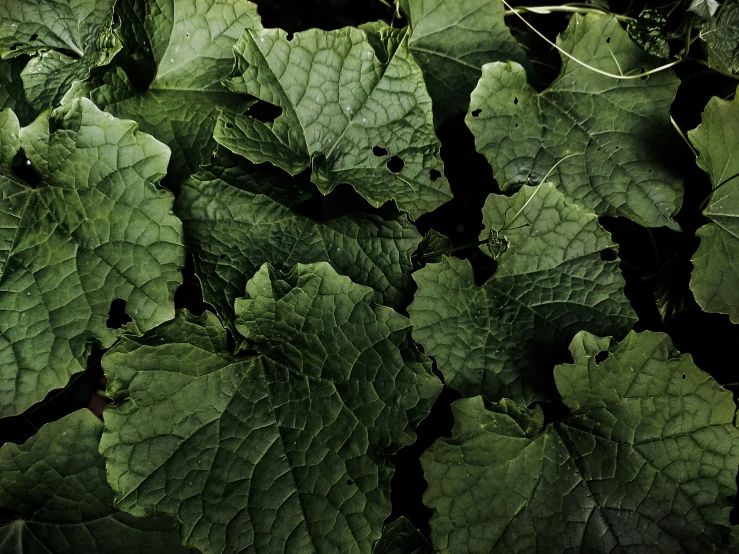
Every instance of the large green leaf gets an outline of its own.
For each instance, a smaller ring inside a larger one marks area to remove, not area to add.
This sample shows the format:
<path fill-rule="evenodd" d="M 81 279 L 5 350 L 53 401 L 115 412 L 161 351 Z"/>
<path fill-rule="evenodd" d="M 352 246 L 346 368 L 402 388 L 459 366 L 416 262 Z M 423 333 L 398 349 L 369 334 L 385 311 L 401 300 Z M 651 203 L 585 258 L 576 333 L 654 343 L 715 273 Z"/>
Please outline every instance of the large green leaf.
<path fill-rule="evenodd" d="M 489 160 L 502 190 L 511 190 L 524 183 L 537 183 L 565 156 L 577 154 L 563 161 L 551 174 L 551 178 L 569 198 L 600 215 L 627 217 L 645 226 L 666 226 L 679 230 L 672 218 L 682 203 L 682 179 L 672 161 L 671 142 L 664 137 L 671 136 L 669 107 L 680 82 L 671 70 L 661 71 L 644 78 L 622 80 L 597 73 L 563 55 L 560 75 L 547 90 L 538 93 L 527 83 L 525 70 L 516 63 L 495 63 L 484 66 L 481 80 L 473 93 L 466 121 L 475 136 L 477 149 Z M 559 46 L 574 57 L 600 70 L 614 74 L 634 75 L 660 64 L 660 60 L 649 55 L 634 44 L 614 16 L 576 14 L 558 41 Z"/>
<path fill-rule="evenodd" d="M 703 113 L 701 125 L 689 132 L 689 138 L 701 154 L 697 158 L 698 165 L 709 174 L 714 189 L 703 214 L 713 222 L 703 226 L 696 232 L 702 241 L 692 260 L 694 266 L 690 286 L 699 305 L 705 310 L 711 312 L 728 313 L 732 322 L 739 323 L 739 175 L 739 98 L 730 102 L 714 97 L 708 103 Z"/>
<path fill-rule="evenodd" d="M 119 0 L 122 25 L 121 32 L 129 61 L 126 66 L 131 76 L 121 67 L 113 66 L 104 74 L 77 86 L 70 96 L 86 95 L 102 108 L 118 117 L 135 119 L 144 131 L 153 135 L 171 148 L 172 154 L 167 180 L 176 184 L 194 173 L 213 149 L 212 133 L 221 108 L 242 112 L 254 101 L 247 95 L 231 93 L 219 82 L 232 71 L 234 63 L 233 47 L 244 29 L 262 29 L 255 5 L 245 0 Z"/>
<path fill-rule="evenodd" d="M 440 553 L 613 552 L 699 553 L 731 550 L 721 544 L 730 529 L 729 513 L 736 493 L 736 477 L 739 460 L 739 432 L 734 425 L 736 407 L 731 394 L 694 365 L 690 356 L 678 354 L 664 333 L 632 333 L 619 345 L 582 331 L 570 345 L 576 364 L 556 367 L 555 379 L 569 412 L 562 420 L 546 423 L 540 406 L 532 410 L 509 400 L 488 404 L 481 396 L 452 403 L 455 425 L 451 439 L 440 439 L 420 458 L 429 487 L 423 501 L 435 511 L 431 521 L 432 541 Z"/>
<path fill-rule="evenodd" d="M 349 183 L 375 207 L 393 199 L 399 208 L 415 218 L 434 209 L 452 198 L 439 155 L 440 143 L 434 132 L 432 105 L 423 80 L 423 74 L 409 51 L 406 33 L 374 24 L 364 30 L 349 28 L 328 32 L 314 29 L 289 37 L 285 31 L 272 29 L 246 30 L 235 48 L 237 68 L 226 82 L 231 90 L 252 95 L 282 109 L 282 114 L 269 124 L 248 116 L 224 113 L 218 120 L 214 136 L 220 144 L 256 163 L 268 161 L 295 175 L 311 165 L 313 180 L 325 195 L 338 184 Z"/>
<path fill-rule="evenodd" d="M 93 68 L 107 64 L 120 49 L 120 43 L 112 29 L 114 0 L 4 0 L 0 6 L 0 57 L 6 58 L 24 54 L 36 54 L 21 73 L 28 101 L 37 109 L 41 110 L 57 105 L 69 87 L 76 81 L 88 78 Z"/>
<path fill-rule="evenodd" d="M 450 115 L 466 111 L 469 105 L 471 93 L 480 78 L 482 65 L 491 62 L 512 60 L 524 65 L 528 64 L 524 51 L 511 34 L 504 20 L 505 5 L 499 0 L 403 0 L 400 5 L 408 17 L 411 30 L 408 44 L 411 51 L 423 70 L 427 87 L 432 99 L 437 125 L 444 122 Z"/>
<path fill-rule="evenodd" d="M 233 330 L 233 308 L 235 299 L 242 295 L 247 282 L 266 261 L 280 271 L 289 269 L 296 263 L 326 261 L 355 282 L 374 288 L 377 302 L 403 310 L 412 297 L 411 255 L 421 241 L 421 236 L 405 216 L 354 214 L 320 223 L 292 212 L 290 194 L 295 195 L 295 181 L 285 173 L 254 165 L 240 157 L 220 151 L 214 161 L 183 184 L 175 206 L 175 212 L 183 221 L 188 245 L 193 253 L 196 272 L 203 286 L 203 299 L 211 304 L 229 329 Z"/>
<path fill-rule="evenodd" d="M 64 386 L 72 374 L 83 370 L 92 346 L 109 347 L 120 333 L 106 325 L 111 304 L 117 297 L 126 300 L 131 330 L 145 331 L 174 316 L 173 292 L 181 281 L 180 269 L 184 263 L 181 222 L 170 212 L 174 197 L 154 184 L 164 175 L 170 153 L 166 146 L 138 131 L 135 122 L 120 120 L 100 111 L 86 98 L 41 115 L 33 124 L 21 130 L 12 111 L 0 112 L 0 304 L 0 416 L 15 415 L 42 399 L 52 389 Z M 42 179 L 35 189 L 15 179 L 8 166 L 20 146 Z"/>
<path fill-rule="evenodd" d="M 126 337 L 103 358 L 103 367 L 111 381 L 109 392 L 116 403 L 105 411 L 106 430 L 100 445 L 119 507 L 136 515 L 168 514 L 179 520 L 186 543 L 205 552 L 314 553 L 368 553 L 380 535 L 382 521 L 390 514 L 389 487 L 392 468 L 385 455 L 413 441 L 416 424 L 427 415 L 442 386 L 431 371 L 431 362 L 418 352 L 410 336 L 410 321 L 389 308 L 373 304 L 374 291 L 335 273 L 327 263 L 296 266 L 288 275 L 279 274 L 265 264 L 247 286 L 247 298 L 237 300 L 237 327 L 258 355 L 250 358 L 230 355 L 226 335 L 213 314 L 194 317 L 185 312 L 142 338 Z"/>
<path fill-rule="evenodd" d="M 490 399 L 511 398 L 526 403 L 546 397 L 549 383 L 546 354 L 565 348 L 575 334 L 584 329 L 623 337 L 637 319 L 623 292 L 624 283 L 616 261 L 604 261 L 601 256 L 604 251 L 615 246 L 594 215 L 569 202 L 553 185 L 546 183 L 535 187 L 524 187 L 512 198 L 490 195 L 483 211 L 485 226 L 480 238 L 494 237 L 506 224 L 511 228 L 498 233 L 502 243 L 511 245 L 498 256 L 498 267 L 494 276 L 481 286 L 475 284 L 472 266 L 468 261 L 445 256 L 441 263 L 428 265 L 414 274 L 419 289 L 408 309 L 414 327 L 413 336 L 437 362 L 447 385 L 467 396 L 486 394 Z M 485 245 L 482 252 L 490 253 Z"/>
<path fill-rule="evenodd" d="M 154 554 L 184 554 L 195 551 L 181 546 L 175 526 L 168 520 L 137 518 L 113 508 L 113 493 L 106 480 L 104 460 L 97 450 L 104 425 L 89 411 L 84 408 L 55 422 L 44 425 L 37 433 L 21 446 L 9 443 L 0 448 L 0 554 L 41 553 Z"/>
<path fill-rule="evenodd" d="M 372 552 L 374 554 L 433 554 L 433 548 L 423 536 L 410 522 L 407 518 L 401 517 L 384 527 L 382 536 L 375 546 Z"/>

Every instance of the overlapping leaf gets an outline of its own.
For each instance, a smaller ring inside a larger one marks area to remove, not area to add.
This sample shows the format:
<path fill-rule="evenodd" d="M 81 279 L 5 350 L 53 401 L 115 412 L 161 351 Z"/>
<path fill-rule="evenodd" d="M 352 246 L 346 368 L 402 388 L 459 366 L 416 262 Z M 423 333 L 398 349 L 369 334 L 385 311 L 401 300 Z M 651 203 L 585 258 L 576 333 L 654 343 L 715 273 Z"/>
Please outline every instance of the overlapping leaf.
<path fill-rule="evenodd" d="M 97 451 L 104 425 L 88 410 L 79 410 L 55 422 L 44 425 L 37 434 L 20 446 L 7 443 L 0 450 L 0 554 L 73 552 L 107 554 L 195 554 L 194 550 L 182 547 L 175 527 L 169 520 L 137 518 L 113 508 L 113 493 L 106 480 L 104 460 Z"/>
<path fill-rule="evenodd" d="M 15 415 L 42 399 L 52 389 L 64 386 L 72 374 L 83 370 L 92 346 L 109 347 L 119 334 L 106 325 L 112 301 L 119 297 L 126 301 L 131 330 L 145 331 L 174 316 L 172 296 L 181 279 L 180 269 L 184 262 L 181 222 L 171 213 L 173 196 L 154 185 L 164 174 L 170 153 L 166 146 L 138 131 L 135 122 L 119 120 L 97 109 L 89 100 L 81 99 L 42 115 L 31 125 L 21 130 L 13 112 L 0 112 L 0 360 L 0 416 Z M 9 165 L 20 147 L 41 177 L 36 189 L 15 179 Z"/>
<path fill-rule="evenodd" d="M 495 63 L 484 66 L 481 80 L 473 93 L 466 121 L 475 136 L 477 149 L 488 159 L 503 190 L 512 190 L 524 183 L 537 183 L 561 160 L 571 154 L 578 154 L 563 161 L 552 174 L 551 180 L 573 201 L 600 215 L 627 217 L 643 225 L 679 228 L 672 218 L 682 203 L 682 179 L 672 162 L 669 106 L 680 82 L 671 70 L 661 71 L 642 78 L 620 79 L 600 74 L 563 55 L 560 75 L 547 90 L 537 93 L 526 81 L 526 72 L 516 63 Z M 576 14 L 558 41 L 560 47 L 572 56 L 598 70 L 617 75 L 633 76 L 660 64 L 660 60 L 649 55 L 634 44 L 614 16 Z"/>
<path fill-rule="evenodd" d="M 539 406 L 532 410 L 509 400 L 489 404 L 481 397 L 459 400 L 452 405 L 455 425 L 451 439 L 440 439 L 421 458 L 429 488 L 423 500 L 434 512 L 431 524 L 433 542 L 439 553 L 618 552 L 694 553 L 731 551 L 725 542 L 730 528 L 731 499 L 736 493 L 736 475 L 739 462 L 739 432 L 734 425 L 736 408 L 731 394 L 674 349 L 667 335 L 650 332 L 630 334 L 620 345 L 582 331 L 570 345 L 576 364 L 556 367 L 555 378 L 563 400 L 571 412 L 560 421 L 547 423 Z M 598 361 L 600 352 L 607 351 L 606 361 Z"/>
<path fill-rule="evenodd" d="M 234 63 L 233 47 L 244 29 L 262 29 L 255 5 L 244 0 L 118 0 L 121 16 L 121 32 L 126 50 L 126 69 L 115 65 L 91 82 L 78 85 L 70 95 L 86 95 L 100 107 L 118 117 L 135 119 L 144 131 L 153 135 L 171 148 L 172 154 L 167 180 L 175 184 L 193 174 L 213 149 L 212 135 L 218 114 L 222 108 L 242 113 L 254 101 L 249 96 L 229 92 L 220 82 L 232 70 Z"/>
<path fill-rule="evenodd" d="M 411 255 L 421 241 L 420 235 L 405 216 L 354 214 L 319 223 L 292 211 L 292 203 L 300 196 L 293 179 L 283 172 L 270 171 L 229 153 L 219 151 L 215 160 L 183 184 L 175 206 L 175 212 L 183 222 L 188 243 L 193 253 L 196 272 L 203 287 L 204 300 L 214 306 L 222 321 L 233 331 L 233 307 L 235 299 L 243 294 L 246 283 L 266 261 L 278 270 L 289 270 L 294 264 L 326 261 L 355 282 L 374 288 L 377 302 L 403 310 L 412 297 Z"/>
<path fill-rule="evenodd" d="M 447 385 L 467 396 L 486 394 L 490 399 L 511 398 L 526 404 L 548 396 L 549 375 L 546 356 L 564 348 L 578 331 L 585 329 L 623 337 L 637 319 L 623 292 L 624 283 L 616 261 L 603 261 L 601 253 L 615 246 L 594 215 L 569 202 L 553 185 L 546 183 L 535 187 L 524 187 L 512 198 L 490 195 L 483 211 L 485 226 L 481 239 L 491 235 L 511 244 L 500 256 L 496 274 L 480 287 L 475 283 L 472 266 L 468 261 L 446 256 L 441 263 L 428 265 L 414 274 L 419 289 L 408 309 L 414 326 L 413 336 L 437 362 Z M 506 225 L 510 229 L 498 232 Z"/>
<path fill-rule="evenodd" d="M 74 81 L 88 79 L 91 69 L 107 64 L 120 49 L 120 43 L 113 31 L 113 11 L 115 0 L 4 0 L 0 7 L 0 57 L 6 58 L 24 54 L 36 54 L 21 72 L 27 99 L 39 111 L 57 105 Z"/>
<path fill-rule="evenodd" d="M 524 51 L 511 34 L 504 21 L 504 4 L 498 0 L 402 0 L 401 6 L 408 18 L 411 31 L 408 43 L 411 51 L 423 70 L 427 87 L 433 101 L 436 125 L 444 122 L 450 115 L 466 111 L 470 101 L 470 95 L 481 75 L 481 67 L 488 62 L 513 60 L 524 66 L 528 64 Z"/>
<path fill-rule="evenodd" d="M 432 210 L 450 199 L 451 195 L 439 154 L 440 144 L 434 132 L 432 108 L 421 70 L 409 51 L 407 33 L 377 24 L 360 29 L 348 28 L 335 31 L 308 30 L 289 38 L 286 32 L 274 29 L 246 30 L 235 48 L 237 68 L 226 82 L 231 90 L 252 95 L 283 110 L 273 122 L 264 123 L 252 117 L 225 113 L 220 116 L 214 136 L 220 144 L 256 163 L 268 161 L 295 175 L 311 165 L 313 180 L 325 195 L 338 184 L 348 183 L 373 205 L 378 206 L 391 200 L 414 218 Z"/>
<path fill-rule="evenodd" d="M 28 102 L 23 87 L 21 73 L 27 62 L 26 58 L 22 56 L 13 58 L 9 60 L 0 60 L 0 110 L 7 109 L 13 110 L 19 120 L 20 124 L 24 126 L 29 124 L 37 116 L 36 112 Z"/>
<path fill-rule="evenodd" d="M 726 0 L 723 4 L 720 14 L 704 27 L 700 34 L 706 46 L 709 65 L 728 72 L 739 72 L 739 0 Z"/>
<path fill-rule="evenodd" d="M 368 553 L 380 535 L 382 522 L 390 513 L 388 491 L 392 468 L 384 456 L 413 441 L 415 426 L 428 412 L 441 387 L 431 372 L 431 362 L 418 352 L 410 336 L 410 322 L 389 308 L 373 304 L 373 291 L 339 275 L 326 263 L 299 265 L 283 276 L 265 264 L 247 286 L 247 297 L 236 302 L 237 327 L 259 356 L 240 358 L 229 353 L 225 332 L 212 314 L 196 317 L 184 313 L 142 338 L 126 337 L 103 358 L 103 366 L 111 381 L 109 392 L 118 403 L 106 410 L 106 428 L 101 445 L 118 506 L 136 515 L 168 514 L 180 520 L 186 543 L 205 552 L 243 552 Z"/>
<path fill-rule="evenodd" d="M 689 132 L 689 137 L 699 152 L 698 163 L 710 176 L 713 188 L 709 202 L 703 212 L 712 222 L 700 228 L 697 233 L 702 240 L 692 260 L 694 266 L 690 286 L 699 305 L 705 310 L 711 312 L 728 313 L 732 322 L 739 323 L 739 175 L 739 100 L 725 101 L 719 98 L 712 98 L 705 109 L 701 125 Z"/>

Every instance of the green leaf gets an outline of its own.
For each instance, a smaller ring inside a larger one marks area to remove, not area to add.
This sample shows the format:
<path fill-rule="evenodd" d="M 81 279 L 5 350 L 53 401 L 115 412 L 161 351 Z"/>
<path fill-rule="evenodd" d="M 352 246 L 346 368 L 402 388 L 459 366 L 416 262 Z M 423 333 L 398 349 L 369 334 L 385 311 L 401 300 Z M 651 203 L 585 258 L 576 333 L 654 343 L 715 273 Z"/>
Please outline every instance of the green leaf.
<path fill-rule="evenodd" d="M 700 154 L 697 158 L 698 165 L 709 174 L 714 189 L 703 214 L 713 222 L 698 228 L 697 234 L 701 239 L 700 245 L 692 259 L 694 269 L 691 277 L 690 286 L 699 305 L 704 311 L 728 314 L 732 322 L 739 324 L 739 222 L 739 172 L 739 100 L 727 101 L 714 97 L 708 103 L 703 113 L 701 125 L 687 134 Z"/>
<path fill-rule="evenodd" d="M 420 458 L 429 487 L 423 500 L 434 512 L 431 522 L 432 541 L 440 553 L 609 552 L 703 553 L 731 551 L 722 542 L 730 528 L 729 514 L 736 491 L 736 477 L 739 460 L 739 432 L 734 425 L 736 407 L 731 394 L 694 365 L 690 356 L 677 353 L 666 334 L 650 332 L 630 334 L 618 345 L 582 331 L 570 346 L 576 364 L 557 366 L 554 377 L 569 412 L 562 420 L 546 424 L 540 406 L 531 410 L 507 399 L 490 405 L 481 397 L 460 400 L 452 404 L 455 425 L 451 439 L 440 439 Z M 597 354 L 608 347 L 604 362 Z"/>
<path fill-rule="evenodd" d="M 372 550 L 372 554 L 433 554 L 433 548 L 418 530 L 404 516 L 383 527 L 383 535 Z"/>
<path fill-rule="evenodd" d="M 244 29 L 262 29 L 255 4 L 242 0 L 213 0 L 206 2 L 194 0 L 120 0 L 121 32 L 129 61 L 125 68 L 113 66 L 104 74 L 87 83 L 79 84 L 70 95 L 88 97 L 100 107 L 118 117 L 135 119 L 143 131 L 151 134 L 169 146 L 172 152 L 166 183 L 178 184 L 195 172 L 211 153 L 215 145 L 212 136 L 218 114 L 224 108 L 242 113 L 254 102 L 249 96 L 231 93 L 219 83 L 232 71 L 234 63 L 233 47 Z"/>
<path fill-rule="evenodd" d="M 247 282 L 265 262 L 282 271 L 288 270 L 296 263 L 326 261 L 355 282 L 374 288 L 376 302 L 403 310 L 412 298 L 411 255 L 422 239 L 406 216 L 354 214 L 319 223 L 292 211 L 289 197 L 296 194 L 294 179 L 274 168 L 254 165 L 240 157 L 219 150 L 216 160 L 186 181 L 182 186 L 174 209 L 183 222 L 187 241 L 194 257 L 196 272 L 203 287 L 203 299 L 213 306 L 226 327 L 233 331 L 233 307 L 235 299 L 242 294 Z"/>
<path fill-rule="evenodd" d="M 112 29 L 114 0 L 5 0 L 0 7 L 0 57 L 5 58 L 26 54 L 34 55 L 21 74 L 28 101 L 39 111 L 57 105 L 70 86 L 77 80 L 84 80 L 89 77 L 91 69 L 108 64 L 120 49 L 120 43 Z"/>
<path fill-rule="evenodd" d="M 696 14 L 703 19 L 711 19 L 719 8 L 719 3 L 715 0 L 691 0 L 688 10 Z"/>
<path fill-rule="evenodd" d="M 712 66 L 727 72 L 739 72 L 739 0 L 726 0 L 723 5 L 717 18 L 711 20 L 701 32 L 701 36 L 706 46 L 708 62 Z"/>
<path fill-rule="evenodd" d="M 476 285 L 471 264 L 467 261 L 445 256 L 441 263 L 429 265 L 413 274 L 419 288 L 408 310 L 414 327 L 413 336 L 437 362 L 447 384 L 465 396 L 486 395 L 489 399 L 511 398 L 526 404 L 548 396 L 547 354 L 563 350 L 578 331 L 585 329 L 624 337 L 637 318 L 623 292 L 624 283 L 616 261 L 604 261 L 600 255 L 615 244 L 594 215 L 567 201 L 559 191 L 547 183 L 536 188 L 524 187 L 513 198 L 490 195 L 483 210 L 485 228 L 480 239 L 497 236 L 504 247 L 498 252 L 498 267 L 494 276 L 481 286 Z M 491 253 L 485 245 L 482 252 Z"/>
<path fill-rule="evenodd" d="M 250 94 L 282 109 L 282 114 L 269 124 L 248 116 L 224 113 L 219 117 L 214 137 L 222 145 L 256 163 L 269 162 L 294 175 L 311 165 L 312 179 L 325 195 L 338 184 L 349 183 L 376 208 L 391 199 L 414 219 L 450 200 L 451 194 L 439 154 L 440 144 L 434 132 L 432 105 L 424 84 L 421 70 L 409 51 L 406 32 L 374 25 L 364 30 L 349 28 L 328 32 L 314 29 L 288 37 L 286 32 L 274 29 L 246 30 L 236 46 L 236 68 L 226 83 L 232 91 Z"/>
<path fill-rule="evenodd" d="M 528 62 L 524 51 L 511 34 L 504 20 L 505 5 L 499 0 L 402 0 L 401 7 L 408 17 L 411 32 L 408 43 L 410 50 L 422 68 L 429 93 L 434 103 L 434 112 L 437 125 L 444 122 L 449 116 L 466 111 L 470 101 L 470 95 L 480 78 L 482 65 L 490 62 L 511 60 L 527 67 Z"/>
<path fill-rule="evenodd" d="M 374 292 L 339 275 L 327 264 L 298 265 L 284 276 L 265 264 L 247 286 L 247 298 L 236 300 L 237 327 L 258 354 L 255 358 L 230 355 L 225 332 L 212 314 L 194 317 L 185 312 L 142 338 L 124 337 L 102 360 L 110 382 L 109 393 L 117 403 L 105 410 L 106 429 L 101 444 L 118 507 L 137 515 L 168 514 L 179 521 L 187 544 L 206 552 L 313 553 L 368 553 L 380 535 L 382 521 L 390 514 L 389 488 L 392 466 L 385 456 L 414 441 L 416 424 L 427 415 L 441 387 L 431 370 L 431 362 L 418 352 L 410 336 L 410 321 L 389 308 L 372 303 Z"/>
<path fill-rule="evenodd" d="M 73 552 L 107 554 L 186 554 L 195 551 L 181 546 L 174 524 L 166 520 L 137 518 L 115 509 L 113 505 L 113 493 L 106 480 L 104 460 L 97 450 L 104 425 L 89 411 L 84 408 L 44 426 L 23 445 L 5 444 L 0 451 L 0 554 Z"/>
<path fill-rule="evenodd" d="M 669 108 L 680 82 L 671 70 L 661 71 L 645 78 L 623 80 L 599 74 L 562 55 L 562 72 L 548 90 L 538 93 L 526 82 L 525 70 L 514 63 L 495 63 L 484 66 L 481 80 L 473 93 L 466 121 L 475 136 L 477 148 L 490 162 L 502 191 L 514 190 L 522 184 L 538 183 L 565 155 L 576 154 L 558 165 L 550 178 L 569 198 L 600 215 L 627 217 L 645 226 L 665 226 L 678 230 L 678 225 L 671 218 L 682 203 L 682 178 L 670 164 L 672 153 L 668 137 L 672 136 Z M 649 55 L 632 42 L 615 17 L 575 14 L 566 30 L 558 39 L 559 46 L 574 57 L 600 70 L 614 74 L 633 75 L 659 64 L 660 60 Z"/>
<path fill-rule="evenodd" d="M 44 398 L 50 390 L 64 386 L 72 374 L 82 371 L 93 346 L 109 347 L 120 333 L 106 326 L 111 304 L 117 297 L 125 300 L 131 331 L 145 331 L 173 317 L 173 292 L 182 280 L 180 270 L 184 263 L 181 223 L 171 214 L 173 196 L 155 185 L 164 174 L 170 153 L 166 146 L 138 131 L 136 123 L 117 119 L 97 109 L 89 100 L 81 99 L 42 115 L 31 125 L 21 130 L 13 113 L 5 110 L 0 117 L 0 161 L 0 296 L 0 416 L 16 415 Z M 9 170 L 9 162 L 21 146 L 41 178 L 35 189 L 17 180 Z"/>
<path fill-rule="evenodd" d="M 636 19 L 629 21 L 627 28 L 630 37 L 646 51 L 655 56 L 661 58 L 668 58 L 670 54 L 670 50 L 667 35 L 667 18 L 660 10 L 654 9 L 644 9 Z"/>

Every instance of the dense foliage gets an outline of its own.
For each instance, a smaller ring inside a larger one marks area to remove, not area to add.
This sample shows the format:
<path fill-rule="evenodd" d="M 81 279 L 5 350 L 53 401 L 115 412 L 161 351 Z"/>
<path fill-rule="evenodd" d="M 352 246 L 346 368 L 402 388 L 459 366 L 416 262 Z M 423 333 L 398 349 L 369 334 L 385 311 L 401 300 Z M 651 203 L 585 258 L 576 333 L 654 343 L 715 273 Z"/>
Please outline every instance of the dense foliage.
<path fill-rule="evenodd" d="M 0 552 L 399 554 L 522 552 L 737 552 L 739 443 L 734 362 L 739 331 L 739 0 L 592 1 L 558 6 L 503 0 L 319 0 L 292 5 L 244 0 L 2 0 L 0 15 Z"/>

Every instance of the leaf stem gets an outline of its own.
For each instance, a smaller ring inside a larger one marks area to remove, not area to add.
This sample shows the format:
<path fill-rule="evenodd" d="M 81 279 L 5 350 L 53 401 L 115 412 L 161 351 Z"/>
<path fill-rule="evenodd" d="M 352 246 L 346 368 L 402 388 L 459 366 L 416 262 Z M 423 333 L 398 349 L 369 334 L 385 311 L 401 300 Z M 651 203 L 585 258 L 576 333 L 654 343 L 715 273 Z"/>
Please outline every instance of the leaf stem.
<path fill-rule="evenodd" d="M 551 46 L 556 49 L 568 58 L 582 66 L 595 72 L 608 77 L 624 80 L 641 79 L 649 75 L 660 72 L 673 67 L 682 62 L 682 58 L 678 59 L 648 71 L 635 75 L 620 75 L 601 70 L 582 61 L 575 57 L 555 43 L 550 40 L 531 24 L 505 0 L 502 0 L 503 4 L 507 7 L 541 38 Z M 595 10 L 601 13 L 607 13 L 599 10 Z M 531 7 L 526 9 L 530 11 Z"/>
<path fill-rule="evenodd" d="M 698 157 L 698 153 L 688 138 L 678 125 L 674 118 L 670 114 L 670 120 L 672 125 L 682 139 L 691 151 L 694 156 Z"/>
<path fill-rule="evenodd" d="M 523 13 L 550 14 L 559 12 L 570 13 L 591 13 L 613 15 L 620 21 L 635 21 L 635 19 L 626 15 L 614 14 L 606 10 L 595 7 L 581 7 L 570 5 L 564 5 L 542 6 L 530 7 L 522 6 L 514 8 L 505 4 L 510 8 L 504 12 L 504 16 L 516 15 Z"/>

